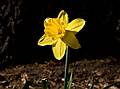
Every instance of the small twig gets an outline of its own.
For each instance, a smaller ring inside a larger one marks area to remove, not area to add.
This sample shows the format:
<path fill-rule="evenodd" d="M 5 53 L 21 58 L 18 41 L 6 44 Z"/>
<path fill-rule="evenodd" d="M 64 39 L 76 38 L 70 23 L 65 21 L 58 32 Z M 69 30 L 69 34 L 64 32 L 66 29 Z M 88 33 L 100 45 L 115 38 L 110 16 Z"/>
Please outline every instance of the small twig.
<path fill-rule="evenodd" d="M 102 89 L 107 89 L 111 87 L 112 86 L 116 85 L 116 84 L 120 83 L 120 81 L 116 82 L 115 82 L 109 85 Z"/>
<path fill-rule="evenodd" d="M 0 49 L 0 54 L 4 51 L 8 44 L 8 42 L 10 38 L 11 37 L 7 36 L 3 46 L 1 50 Z"/>

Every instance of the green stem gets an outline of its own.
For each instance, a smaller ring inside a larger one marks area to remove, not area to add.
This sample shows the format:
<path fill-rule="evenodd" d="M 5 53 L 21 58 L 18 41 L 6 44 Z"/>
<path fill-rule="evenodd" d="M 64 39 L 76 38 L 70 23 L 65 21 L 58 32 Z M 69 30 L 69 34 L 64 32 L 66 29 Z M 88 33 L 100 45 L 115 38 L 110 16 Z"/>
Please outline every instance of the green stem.
<path fill-rule="evenodd" d="M 64 89 L 67 89 L 67 85 L 68 75 L 68 64 L 69 66 L 68 57 L 68 48 L 67 46 L 66 53 L 66 57 L 65 64 L 65 68 L 64 79 L 65 79 L 64 82 Z"/>

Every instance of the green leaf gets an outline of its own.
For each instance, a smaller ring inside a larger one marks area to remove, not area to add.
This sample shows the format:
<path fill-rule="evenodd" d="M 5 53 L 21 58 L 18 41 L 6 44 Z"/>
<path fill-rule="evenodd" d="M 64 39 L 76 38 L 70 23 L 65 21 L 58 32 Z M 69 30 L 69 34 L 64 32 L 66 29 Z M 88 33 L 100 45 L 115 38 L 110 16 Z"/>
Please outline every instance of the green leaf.
<path fill-rule="evenodd" d="M 48 86 L 48 80 L 46 79 L 42 79 L 42 89 L 49 89 Z"/>
<path fill-rule="evenodd" d="M 33 84 L 32 83 L 31 81 L 26 81 L 26 82 L 22 89 L 29 89 L 29 85 Z"/>
<path fill-rule="evenodd" d="M 90 89 L 94 89 L 93 85 L 94 87 L 94 79 L 93 77 L 90 81 L 90 84 L 93 84 L 88 88 Z"/>
<path fill-rule="evenodd" d="M 67 89 L 71 89 L 72 81 L 73 71 L 71 71 L 68 83 L 67 88 Z"/>

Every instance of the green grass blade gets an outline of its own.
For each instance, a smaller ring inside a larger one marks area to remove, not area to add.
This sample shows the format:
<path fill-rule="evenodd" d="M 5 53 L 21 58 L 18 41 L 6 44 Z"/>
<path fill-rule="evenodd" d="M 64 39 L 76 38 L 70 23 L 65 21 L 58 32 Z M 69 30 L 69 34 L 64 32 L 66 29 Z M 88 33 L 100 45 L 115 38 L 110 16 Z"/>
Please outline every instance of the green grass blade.
<path fill-rule="evenodd" d="M 68 82 L 67 89 L 71 89 L 72 82 L 73 70 L 70 74 L 69 81 Z"/>

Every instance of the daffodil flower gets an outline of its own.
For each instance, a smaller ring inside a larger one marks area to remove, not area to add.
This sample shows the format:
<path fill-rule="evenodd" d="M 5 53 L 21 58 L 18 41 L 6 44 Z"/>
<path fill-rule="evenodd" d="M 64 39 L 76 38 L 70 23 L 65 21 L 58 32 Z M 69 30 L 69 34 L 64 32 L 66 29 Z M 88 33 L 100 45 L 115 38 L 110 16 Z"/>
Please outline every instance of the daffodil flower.
<path fill-rule="evenodd" d="M 81 47 L 78 40 L 76 39 L 75 34 L 81 30 L 85 24 L 85 20 L 80 18 L 78 18 L 73 20 L 69 23 L 68 19 L 69 21 L 68 14 L 63 10 L 61 11 L 60 12 L 57 18 L 46 18 L 44 21 L 44 28 L 45 26 L 44 32 L 45 34 L 39 39 L 38 44 L 40 46 L 52 45 L 52 47 L 53 53 L 55 58 L 59 60 L 62 59 L 65 53 L 66 49 L 68 46 L 74 49 L 77 49 Z"/>

